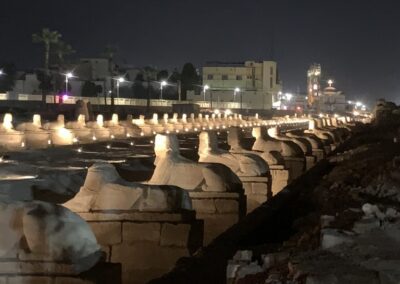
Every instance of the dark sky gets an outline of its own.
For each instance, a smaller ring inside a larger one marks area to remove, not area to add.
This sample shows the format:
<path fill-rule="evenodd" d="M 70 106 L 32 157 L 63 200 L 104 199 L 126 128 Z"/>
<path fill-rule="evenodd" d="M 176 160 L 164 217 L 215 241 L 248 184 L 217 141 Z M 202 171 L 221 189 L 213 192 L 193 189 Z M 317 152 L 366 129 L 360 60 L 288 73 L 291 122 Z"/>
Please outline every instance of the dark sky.
<path fill-rule="evenodd" d="M 310 63 L 317 62 L 322 64 L 323 72 L 334 78 L 337 87 L 345 91 L 349 98 L 371 100 L 382 97 L 400 102 L 400 63 L 400 0 L 274 0 L 140 0 L 116 0 L 112 1 L 98 0 L 2 0 L 0 22 L 0 59 L 15 62 L 18 68 L 34 67 L 43 63 L 41 46 L 31 44 L 31 34 L 45 27 L 59 31 L 65 40 L 77 50 L 77 57 L 96 57 L 109 42 L 119 47 L 119 60 L 128 62 L 136 66 L 151 65 L 163 68 L 181 67 L 184 62 L 193 62 L 197 67 L 210 60 L 229 61 L 239 61 L 249 59 L 269 59 L 271 40 L 274 39 L 275 58 L 278 62 L 285 91 L 305 90 L 306 71 Z"/>

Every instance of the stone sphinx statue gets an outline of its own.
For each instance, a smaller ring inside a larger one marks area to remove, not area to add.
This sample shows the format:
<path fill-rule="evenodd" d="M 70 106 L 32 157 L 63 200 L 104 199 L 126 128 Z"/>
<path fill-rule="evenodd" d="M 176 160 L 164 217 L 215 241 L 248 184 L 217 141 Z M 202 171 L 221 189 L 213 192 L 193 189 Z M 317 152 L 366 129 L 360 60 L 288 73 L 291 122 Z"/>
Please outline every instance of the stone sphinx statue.
<path fill-rule="evenodd" d="M 135 123 L 137 122 L 143 126 L 145 125 L 144 117 L 142 114 L 137 121 L 136 119 L 134 124 L 133 116 L 128 114 L 126 120 L 122 121 L 119 122 L 119 125 L 124 128 L 125 128 L 126 136 L 126 137 L 139 136 L 142 131 L 141 128 Z"/>
<path fill-rule="evenodd" d="M 122 139 L 126 137 L 126 129 L 124 126 L 120 125 L 119 117 L 118 114 L 114 113 L 115 114 L 112 114 L 111 120 L 107 121 L 104 122 L 104 126 L 109 130 L 111 134 L 111 138 L 118 138 Z"/>
<path fill-rule="evenodd" d="M 316 136 L 322 140 L 323 140 L 325 144 L 331 144 L 335 143 L 335 135 L 329 131 L 320 128 L 315 124 L 317 124 L 316 120 L 312 119 L 310 119 L 309 122 L 309 126 L 308 130 L 305 130 L 304 133 L 314 134 Z"/>
<path fill-rule="evenodd" d="M 288 135 L 282 135 L 278 126 L 274 126 L 276 127 L 270 127 L 267 131 L 269 136 L 278 140 L 283 141 L 291 141 L 298 145 L 301 149 L 305 155 L 312 155 L 312 146 L 310 142 L 306 139 L 298 136 L 296 137 Z"/>
<path fill-rule="evenodd" d="M 20 254 L 26 255 L 26 258 L 31 259 L 46 261 L 51 265 L 51 262 L 59 262 L 72 264 L 74 268 L 77 272 L 87 271 L 92 267 L 101 259 L 103 254 L 90 227 L 81 217 L 62 206 L 39 201 L 24 202 L 10 201 L 0 201 L 0 229 L 1 233 L 0 242 L 0 262 L 2 258 L 10 260 L 10 256 Z"/>
<path fill-rule="evenodd" d="M 41 117 L 39 114 L 34 114 L 33 117 L 32 122 L 27 122 L 19 124 L 16 128 L 19 131 L 43 131 L 44 129 L 42 128 Z"/>
<path fill-rule="evenodd" d="M 87 122 L 86 126 L 91 129 L 93 130 L 93 140 L 109 140 L 111 135 L 111 133 L 109 129 L 104 127 L 104 119 L 103 115 L 99 114 L 98 114 L 96 118 L 96 121 L 93 121 Z"/>
<path fill-rule="evenodd" d="M 261 158 L 256 155 L 248 153 L 243 153 L 237 154 L 218 148 L 218 143 L 216 133 L 213 131 L 204 131 L 200 133 L 199 140 L 199 147 L 198 151 L 199 157 L 199 162 L 216 163 L 224 164 L 230 168 L 234 173 L 240 177 L 245 176 L 262 176 L 268 173 L 268 167 L 266 163 Z"/>
<path fill-rule="evenodd" d="M 19 124 L 16 128 L 19 131 L 21 131 L 25 133 L 25 135 L 27 147 L 39 148 L 43 148 L 48 146 L 48 142 L 50 138 L 50 133 L 49 131 L 42 128 L 41 117 L 39 114 L 35 114 L 34 113 L 32 122 L 27 122 Z"/>
<path fill-rule="evenodd" d="M 88 106 L 86 102 L 82 100 L 78 100 L 76 101 L 75 112 L 75 118 L 77 118 L 77 120 L 80 115 L 84 115 L 83 116 L 86 120 L 87 121 L 90 119 Z"/>
<path fill-rule="evenodd" d="M 83 114 L 79 114 L 76 121 L 71 121 L 66 123 L 66 128 L 71 129 L 81 129 L 86 128 L 86 116 Z"/>
<path fill-rule="evenodd" d="M 55 122 L 49 122 L 44 125 L 43 128 L 50 131 L 51 133 L 51 143 L 55 145 L 70 145 L 74 143 L 74 134 L 69 130 L 65 128 L 65 122 L 64 115 L 58 115 L 57 117 L 57 121 Z"/>
<path fill-rule="evenodd" d="M 274 138 L 269 135 L 266 128 L 262 127 L 254 127 L 252 131 L 253 137 L 257 139 L 254 144 L 252 149 L 256 151 L 268 152 L 275 151 L 279 152 L 284 157 L 304 157 L 303 151 L 298 145 L 291 141 L 282 141 Z"/>
<path fill-rule="evenodd" d="M 92 129 L 88 128 L 86 125 L 86 119 L 85 115 L 81 114 L 78 117 L 76 121 L 71 121 L 66 123 L 66 128 L 70 130 L 74 135 L 76 137 L 77 141 L 83 142 L 87 142 L 91 141 L 93 136 L 93 132 Z"/>
<path fill-rule="evenodd" d="M 155 163 L 156 169 L 148 184 L 159 184 L 174 185 L 187 190 L 196 191 L 205 191 L 218 192 L 235 191 L 241 189 L 241 183 L 238 177 L 226 166 L 206 163 L 197 163 L 185 158 L 180 155 L 178 141 L 176 135 L 165 135 L 157 134 L 155 138 L 155 152 L 156 156 Z"/>
<path fill-rule="evenodd" d="M 93 210 L 126 210 L 149 211 L 175 211 L 181 209 L 191 209 L 191 202 L 186 192 L 174 186 L 162 186 L 128 182 L 121 178 L 113 165 L 106 163 L 96 163 L 88 169 L 87 177 L 84 184 L 74 197 L 63 205 L 75 212 L 89 212 Z"/>
<path fill-rule="evenodd" d="M 2 139 L 0 139 L 0 148 L 9 149 L 9 150 L 14 149 L 18 149 L 25 146 L 25 137 L 23 132 L 17 131 L 13 128 L 12 119 L 13 121 L 12 115 L 8 113 L 6 113 L 3 118 L 3 122 L 0 125 L 0 134 L 2 137 Z"/>
<path fill-rule="evenodd" d="M 284 161 L 283 157 L 280 152 L 276 151 L 265 152 L 252 150 L 251 149 L 252 142 L 248 145 L 244 145 L 244 140 L 245 138 L 242 129 L 239 127 L 230 127 L 229 132 L 227 138 L 227 142 L 230 147 L 230 152 L 235 153 L 241 153 L 256 154 L 260 156 L 268 165 L 268 166 L 273 165 L 283 165 Z"/>

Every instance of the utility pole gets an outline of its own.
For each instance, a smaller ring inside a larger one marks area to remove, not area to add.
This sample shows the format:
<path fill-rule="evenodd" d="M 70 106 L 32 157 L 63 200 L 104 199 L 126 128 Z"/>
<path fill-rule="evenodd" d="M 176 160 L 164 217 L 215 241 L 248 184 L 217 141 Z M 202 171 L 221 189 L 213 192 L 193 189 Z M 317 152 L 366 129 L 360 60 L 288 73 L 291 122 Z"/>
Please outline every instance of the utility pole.
<path fill-rule="evenodd" d="M 178 79 L 177 84 L 178 98 L 180 102 L 181 100 L 181 81 L 179 80 Z"/>

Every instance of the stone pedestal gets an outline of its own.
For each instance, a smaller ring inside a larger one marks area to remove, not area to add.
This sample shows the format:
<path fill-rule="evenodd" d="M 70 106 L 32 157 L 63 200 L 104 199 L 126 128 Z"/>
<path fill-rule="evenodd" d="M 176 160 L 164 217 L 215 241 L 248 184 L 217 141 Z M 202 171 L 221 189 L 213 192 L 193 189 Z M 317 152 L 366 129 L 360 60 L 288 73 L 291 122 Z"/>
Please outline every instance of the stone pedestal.
<path fill-rule="evenodd" d="M 306 169 L 305 167 L 306 171 L 307 171 L 314 166 L 316 162 L 316 158 L 313 156 L 305 156 L 306 162 Z"/>
<path fill-rule="evenodd" d="M 324 146 L 325 151 L 328 155 L 332 150 L 333 152 L 333 149 L 334 145 L 331 146 L 331 145 L 327 146 Z"/>
<path fill-rule="evenodd" d="M 203 231 L 203 221 L 196 220 L 195 211 L 183 211 L 179 213 L 164 213 L 148 212 L 126 211 L 97 211 L 89 213 L 77 213 L 89 223 L 99 243 L 107 254 L 107 261 L 122 264 L 122 281 L 124 284 L 129 283 L 146 283 L 150 280 L 160 276 L 171 269 L 179 258 L 190 255 L 196 251 L 202 244 Z"/>
<path fill-rule="evenodd" d="M 25 253 L 18 256 L 19 259 L 14 259 L 0 260 L 0 283 L 15 284 L 82 284 L 113 283 L 117 284 L 121 283 L 121 268 L 120 264 L 108 263 L 100 263 L 88 271 L 80 274 L 77 274 L 74 270 L 72 265 L 56 262 L 45 261 L 36 259 L 31 260 L 27 259 L 24 259 Z"/>
<path fill-rule="evenodd" d="M 46 131 L 26 131 L 25 134 L 25 139 L 26 147 L 29 148 L 33 148 L 37 149 L 38 148 L 47 148 L 48 146 L 48 142 L 50 138 L 50 133 Z"/>
<path fill-rule="evenodd" d="M 80 143 L 92 143 L 93 141 L 93 137 L 94 135 L 92 130 L 88 128 L 82 128 L 80 129 L 70 129 Z"/>
<path fill-rule="evenodd" d="M 117 139 L 122 139 L 126 138 L 126 132 L 127 134 L 125 127 L 119 126 L 112 126 L 108 127 L 108 128 L 110 132 L 110 135 L 114 136 Z"/>
<path fill-rule="evenodd" d="M 162 133 L 166 131 L 167 130 L 163 125 L 159 124 L 155 125 L 152 126 L 152 131 L 154 131 L 158 133 Z"/>
<path fill-rule="evenodd" d="M 57 146 L 72 145 L 74 140 L 74 136 L 72 132 L 71 131 L 67 129 L 62 127 L 63 128 L 55 129 L 51 130 L 50 135 L 52 144 Z"/>
<path fill-rule="evenodd" d="M 289 170 L 289 182 L 293 181 L 295 179 L 301 175 L 302 175 L 305 169 L 305 158 L 293 157 L 284 157 L 285 165 Z"/>
<path fill-rule="evenodd" d="M 97 141 L 106 141 L 110 140 L 111 134 L 109 129 L 105 128 L 94 128 L 92 129 L 93 137 L 95 137 Z"/>
<path fill-rule="evenodd" d="M 199 192 L 193 191 L 188 193 L 192 200 L 192 205 L 198 219 L 204 220 L 204 245 L 209 244 L 212 240 L 231 226 L 238 222 L 242 218 L 246 215 L 246 198 L 243 193 L 229 192 Z"/>
<path fill-rule="evenodd" d="M 153 135 L 153 130 L 152 126 L 148 125 L 141 125 L 139 126 L 141 130 L 141 132 L 142 132 L 144 136 L 149 136 Z"/>
<path fill-rule="evenodd" d="M 270 170 L 272 181 L 272 195 L 276 195 L 278 193 L 285 187 L 286 187 L 289 182 L 289 170 L 287 169 L 282 165 L 270 165 Z"/>
<path fill-rule="evenodd" d="M 320 149 L 313 149 L 312 152 L 313 156 L 317 157 L 316 158 L 316 162 L 317 162 L 325 158 L 324 150 Z"/>
<path fill-rule="evenodd" d="M 7 150 L 20 150 L 22 146 L 25 142 L 25 137 L 23 133 L 15 131 L 16 132 L 12 132 L 0 133 L 0 148 Z"/>
<path fill-rule="evenodd" d="M 247 213 L 249 213 L 259 206 L 263 203 L 267 201 L 267 199 L 272 197 L 271 182 L 268 177 L 239 177 L 242 182 L 246 197 L 246 204 Z"/>

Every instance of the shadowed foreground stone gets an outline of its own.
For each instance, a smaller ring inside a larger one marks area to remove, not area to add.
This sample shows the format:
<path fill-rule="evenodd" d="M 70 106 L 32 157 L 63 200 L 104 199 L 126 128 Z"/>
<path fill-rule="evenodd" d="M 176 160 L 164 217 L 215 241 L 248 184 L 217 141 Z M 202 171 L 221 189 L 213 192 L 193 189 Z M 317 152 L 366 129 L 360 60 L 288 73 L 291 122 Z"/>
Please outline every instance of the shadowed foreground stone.
<path fill-rule="evenodd" d="M 286 216 L 288 220 L 293 220 L 293 216 L 290 216 L 291 211 L 295 208 L 297 199 L 299 195 L 316 185 L 320 177 L 327 173 L 331 168 L 328 162 L 324 160 L 318 163 L 315 167 L 288 186 L 273 198 L 262 205 L 236 224 L 220 235 L 206 247 L 198 251 L 193 257 L 180 259 L 173 270 L 161 277 L 150 281 L 151 284 L 168 283 L 226 283 L 226 268 L 228 259 L 232 257 L 239 247 L 248 241 L 249 237 L 261 237 L 270 235 L 276 233 L 271 229 L 276 229 L 276 223 L 279 218 L 286 219 L 280 216 Z"/>

